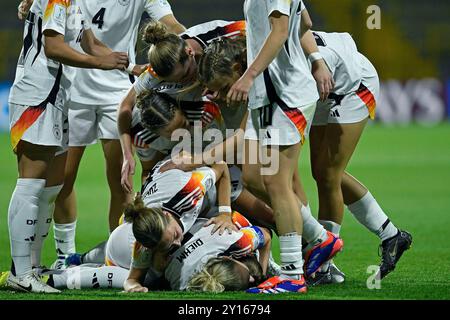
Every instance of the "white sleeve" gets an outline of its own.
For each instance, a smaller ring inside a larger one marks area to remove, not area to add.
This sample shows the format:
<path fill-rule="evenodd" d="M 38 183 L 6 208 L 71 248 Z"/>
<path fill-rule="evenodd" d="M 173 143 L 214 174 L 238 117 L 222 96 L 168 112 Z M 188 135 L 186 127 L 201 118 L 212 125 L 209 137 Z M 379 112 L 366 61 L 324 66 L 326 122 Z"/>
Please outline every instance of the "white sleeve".
<path fill-rule="evenodd" d="M 300 1 L 300 12 L 306 9 L 305 5 L 304 5 L 303 1 Z"/>
<path fill-rule="evenodd" d="M 166 0 L 144 0 L 145 2 L 144 7 L 145 5 L 145 10 L 153 20 L 159 20 L 165 16 L 171 14 L 173 14 L 171 7 L 168 1 Z"/>
<path fill-rule="evenodd" d="M 133 85 L 133 87 L 136 93 L 136 96 L 138 96 L 143 92 L 144 92 L 146 88 L 145 83 L 146 83 L 146 79 L 149 75 L 148 76 L 148 71 L 146 71 L 143 73 L 138 77 Z"/>
<path fill-rule="evenodd" d="M 270 16 L 273 12 L 277 11 L 284 15 L 290 16 L 290 6 L 292 2 L 292 0 L 266 0 L 267 7 L 268 11 L 268 16 Z"/>
<path fill-rule="evenodd" d="M 157 78 L 156 78 L 153 70 L 150 67 L 138 77 L 133 85 L 134 90 L 136 91 L 136 95 L 138 96 L 139 95 L 143 92 L 147 90 L 155 88 L 161 81 Z"/>
<path fill-rule="evenodd" d="M 62 35 L 66 35 L 65 34 L 67 19 L 69 12 L 70 1 L 60 0 L 55 0 L 51 1 L 45 1 L 46 6 L 44 11 L 43 26 L 43 31 L 48 30 L 53 30 Z"/>
<path fill-rule="evenodd" d="M 193 172 L 197 172 L 201 173 L 202 177 L 202 178 L 201 182 L 205 189 L 205 192 L 209 190 L 211 187 L 215 185 L 216 181 L 217 178 L 214 170 L 209 167 L 202 167 L 197 169 Z"/>

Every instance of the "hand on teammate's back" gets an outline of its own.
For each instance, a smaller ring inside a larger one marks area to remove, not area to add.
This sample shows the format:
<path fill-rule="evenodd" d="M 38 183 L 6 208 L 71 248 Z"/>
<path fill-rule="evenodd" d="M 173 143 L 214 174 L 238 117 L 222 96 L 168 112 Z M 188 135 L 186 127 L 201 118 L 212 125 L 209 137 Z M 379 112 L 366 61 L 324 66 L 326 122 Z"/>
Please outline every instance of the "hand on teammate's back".
<path fill-rule="evenodd" d="M 173 155 L 171 160 L 167 162 L 160 168 L 160 172 L 164 172 L 169 170 L 176 169 L 181 170 L 185 172 L 189 172 L 194 170 L 202 166 L 202 162 L 196 164 L 191 154 L 184 152 L 183 152 L 177 155 Z"/>
<path fill-rule="evenodd" d="M 206 227 L 212 224 L 214 224 L 214 226 L 211 232 L 211 234 L 213 234 L 217 231 L 219 231 L 219 236 L 220 234 L 221 236 L 226 229 L 230 235 L 233 231 L 238 231 L 238 229 L 234 223 L 233 222 L 230 214 L 228 213 L 219 213 L 219 215 L 208 220 L 206 224 L 204 226 Z"/>

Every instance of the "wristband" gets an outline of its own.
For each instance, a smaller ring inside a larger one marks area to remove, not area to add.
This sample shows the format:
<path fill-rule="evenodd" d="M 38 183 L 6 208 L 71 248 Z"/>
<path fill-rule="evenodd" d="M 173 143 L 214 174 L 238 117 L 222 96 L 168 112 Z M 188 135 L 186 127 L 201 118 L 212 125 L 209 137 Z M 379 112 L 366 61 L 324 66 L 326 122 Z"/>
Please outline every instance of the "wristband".
<path fill-rule="evenodd" d="M 308 57 L 308 61 L 309 60 L 312 65 L 315 61 L 323 59 L 323 58 L 320 52 L 315 52 L 311 53 Z"/>
<path fill-rule="evenodd" d="M 126 71 L 130 74 L 132 75 L 133 74 L 133 70 L 136 65 L 137 64 L 134 64 L 130 62 L 128 66 L 125 70 Z"/>
<path fill-rule="evenodd" d="M 232 210 L 230 206 L 219 206 L 218 211 L 218 212 L 223 213 L 230 213 L 231 215 L 232 211 Z"/>

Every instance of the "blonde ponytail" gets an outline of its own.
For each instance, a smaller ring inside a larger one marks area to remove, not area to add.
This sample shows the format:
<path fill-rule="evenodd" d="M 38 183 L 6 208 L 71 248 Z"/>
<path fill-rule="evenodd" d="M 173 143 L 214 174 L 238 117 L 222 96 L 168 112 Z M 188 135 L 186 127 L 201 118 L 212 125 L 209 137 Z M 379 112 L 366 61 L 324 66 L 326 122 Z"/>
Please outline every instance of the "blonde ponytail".
<path fill-rule="evenodd" d="M 160 22 L 156 21 L 151 21 L 144 29 L 142 38 L 145 42 L 151 45 L 148 52 L 148 60 L 154 72 L 160 77 L 167 77 L 171 75 L 177 63 L 184 64 L 188 57 L 186 50 L 187 45 L 185 41 L 177 35 L 168 31 L 167 27 Z"/>
<path fill-rule="evenodd" d="M 233 260 L 220 258 L 210 258 L 201 271 L 193 276 L 188 283 L 186 290 L 189 291 L 206 292 L 219 293 L 225 291 L 232 291 L 243 290 L 248 287 L 248 281 L 245 283 L 242 282 L 242 278 L 237 273 L 234 268 L 236 263 Z"/>

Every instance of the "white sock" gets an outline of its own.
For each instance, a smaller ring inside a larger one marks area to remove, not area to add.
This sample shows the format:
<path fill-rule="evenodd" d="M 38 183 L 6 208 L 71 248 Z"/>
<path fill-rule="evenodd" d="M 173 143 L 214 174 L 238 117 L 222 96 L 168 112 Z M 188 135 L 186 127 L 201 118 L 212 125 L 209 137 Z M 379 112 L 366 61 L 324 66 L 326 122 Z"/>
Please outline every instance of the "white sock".
<path fill-rule="evenodd" d="M 85 263 L 93 263 L 104 264 L 105 260 L 106 248 L 107 241 L 104 241 L 93 248 L 87 252 L 83 254 L 82 258 L 82 262 Z"/>
<path fill-rule="evenodd" d="M 318 221 L 326 230 L 331 232 L 338 236 L 339 236 L 341 227 L 341 225 L 333 221 L 327 220 L 320 220 Z"/>
<path fill-rule="evenodd" d="M 383 241 L 396 235 L 399 230 L 391 223 L 389 219 L 370 192 L 368 191 L 361 199 L 347 206 L 349 210 L 361 224 L 374 233 Z"/>
<path fill-rule="evenodd" d="M 52 220 L 53 215 L 55 206 L 55 201 L 57 196 L 62 188 L 62 184 L 57 186 L 45 187 L 39 199 L 39 210 L 37 218 L 36 231 L 36 236 L 34 241 L 31 247 L 31 262 L 33 267 L 40 266 L 41 262 L 41 254 L 43 243 L 48 234 Z"/>
<path fill-rule="evenodd" d="M 302 215 L 303 223 L 303 237 L 309 244 L 313 245 L 318 242 L 323 242 L 327 239 L 327 235 L 326 231 L 322 225 L 312 216 L 311 211 L 309 204 L 306 206 L 302 205 L 300 210 Z"/>
<path fill-rule="evenodd" d="M 303 273 L 302 245 L 302 237 L 295 232 L 279 236 L 281 268 L 281 276 L 284 277 L 298 280 Z"/>
<path fill-rule="evenodd" d="M 56 250 L 58 256 L 65 255 L 76 252 L 75 241 L 76 225 L 77 221 L 71 223 L 65 224 L 60 224 L 54 223 L 54 234 Z"/>
<path fill-rule="evenodd" d="M 324 226 L 325 229 L 339 236 L 341 225 L 329 220 L 319 220 L 319 223 Z M 329 269 L 330 263 L 331 265 L 332 260 L 328 260 L 330 261 L 326 261 L 321 267 L 319 271 L 324 272 L 325 272 Z"/>
<path fill-rule="evenodd" d="M 96 268 L 88 267 L 84 267 L 82 265 L 77 267 L 66 269 L 62 274 L 56 274 L 52 276 L 53 286 L 58 289 L 95 289 L 114 288 L 123 289 L 123 283 L 128 278 L 129 270 L 123 268 L 112 266 L 105 266 Z"/>
<path fill-rule="evenodd" d="M 13 274 L 20 277 L 30 273 L 32 269 L 31 260 L 31 246 L 35 237 L 37 219 L 39 208 L 39 198 L 44 189 L 46 181 L 43 179 L 17 179 L 16 186 L 11 198 L 8 210 L 8 224 L 11 249 L 11 254 L 13 262 L 13 266 L 12 270 Z"/>

